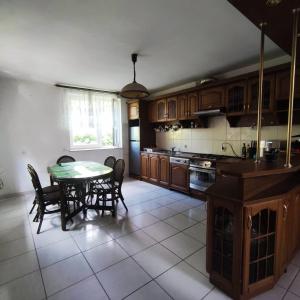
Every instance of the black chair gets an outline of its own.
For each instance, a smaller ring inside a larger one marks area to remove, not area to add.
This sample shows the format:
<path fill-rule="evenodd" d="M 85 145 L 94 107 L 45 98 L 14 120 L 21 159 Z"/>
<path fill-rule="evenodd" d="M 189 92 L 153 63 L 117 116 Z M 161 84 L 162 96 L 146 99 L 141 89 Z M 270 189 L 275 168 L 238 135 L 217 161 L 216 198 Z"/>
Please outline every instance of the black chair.
<path fill-rule="evenodd" d="M 74 162 L 76 161 L 75 158 L 72 157 L 67 155 L 64 155 L 58 158 L 56 163 L 59 164 L 61 163 Z"/>
<path fill-rule="evenodd" d="M 128 209 L 124 201 L 124 198 L 121 190 L 124 177 L 125 165 L 125 161 L 122 159 L 118 159 L 115 164 L 114 166 L 113 177 L 114 182 L 113 184 L 115 191 L 115 197 L 117 204 L 119 199 L 121 200 L 123 205 L 127 212 L 128 210 Z"/>
<path fill-rule="evenodd" d="M 26 166 L 31 177 L 32 182 L 36 195 L 36 203 L 38 206 L 36 215 L 33 220 L 34 222 L 38 222 L 39 220 L 39 225 L 37 231 L 37 235 L 38 233 L 39 235 L 43 220 L 45 214 L 51 214 L 55 213 L 60 212 L 60 208 L 51 210 L 49 210 L 50 206 L 60 205 L 61 194 L 60 189 L 55 192 L 48 193 L 44 193 L 42 188 L 40 182 L 38 175 L 33 167 L 29 164 Z M 59 189 L 59 185 L 54 187 Z"/>
<path fill-rule="evenodd" d="M 109 167 L 113 169 L 115 165 L 116 161 L 116 158 L 113 156 L 109 156 L 105 159 L 104 164 L 104 165 Z"/>

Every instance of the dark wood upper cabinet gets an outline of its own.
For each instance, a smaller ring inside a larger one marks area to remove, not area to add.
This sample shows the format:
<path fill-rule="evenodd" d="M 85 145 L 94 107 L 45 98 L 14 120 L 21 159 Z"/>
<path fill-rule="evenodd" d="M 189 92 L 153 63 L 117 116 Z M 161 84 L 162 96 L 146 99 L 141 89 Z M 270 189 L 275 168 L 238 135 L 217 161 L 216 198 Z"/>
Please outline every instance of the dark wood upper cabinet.
<path fill-rule="evenodd" d="M 172 121 L 177 119 L 177 97 L 170 97 L 172 98 L 167 98 L 166 103 L 167 113 L 167 117 L 165 118 L 169 121 Z"/>
<path fill-rule="evenodd" d="M 290 76 L 290 72 L 291 71 L 287 70 L 285 71 L 281 71 L 276 73 L 276 88 L 275 99 L 278 100 L 288 100 L 289 98 L 289 94 Z M 297 67 L 296 71 L 295 82 L 295 98 L 300 98 L 300 75 L 299 73 L 300 71 Z"/>
<path fill-rule="evenodd" d="M 210 109 L 214 109 L 224 107 L 224 98 L 225 92 L 224 87 L 215 87 L 217 88 L 212 88 L 204 90 L 201 90 L 199 94 L 200 96 L 200 108 L 201 110 Z"/>
<path fill-rule="evenodd" d="M 128 105 L 128 119 L 131 120 L 139 119 L 139 102 L 137 101 L 135 102 L 129 102 Z"/>
<path fill-rule="evenodd" d="M 148 118 L 149 122 L 157 122 L 157 102 L 155 101 L 150 101 L 148 104 Z"/>
<path fill-rule="evenodd" d="M 159 159 L 159 183 L 163 185 L 169 185 L 169 157 L 167 156 L 161 156 L 160 154 Z"/>
<path fill-rule="evenodd" d="M 227 115 L 240 115 L 245 113 L 246 111 L 247 99 L 247 81 L 245 80 L 228 85 L 226 89 L 226 105 Z"/>
<path fill-rule="evenodd" d="M 198 93 L 196 92 L 190 92 L 192 93 L 188 93 L 187 99 L 188 113 L 187 112 L 188 118 L 193 119 L 198 118 L 193 113 L 198 111 L 199 109 L 199 104 Z"/>
<path fill-rule="evenodd" d="M 183 120 L 187 119 L 187 112 L 188 110 L 187 105 L 188 99 L 187 94 L 182 94 L 177 97 L 177 115 L 179 120 Z"/>
<path fill-rule="evenodd" d="M 274 74 L 270 74 L 272 75 L 268 75 L 264 76 L 263 87 L 263 97 L 262 108 L 263 112 L 272 112 L 274 107 L 275 87 L 275 78 Z M 248 98 L 246 110 L 250 113 L 257 113 L 258 102 L 258 98 L 259 84 L 258 78 L 248 79 Z"/>
<path fill-rule="evenodd" d="M 160 99 L 162 100 L 158 100 L 156 104 L 157 112 L 157 120 L 158 122 L 162 122 L 166 120 L 167 116 L 167 110 L 166 103 L 166 99 Z"/>

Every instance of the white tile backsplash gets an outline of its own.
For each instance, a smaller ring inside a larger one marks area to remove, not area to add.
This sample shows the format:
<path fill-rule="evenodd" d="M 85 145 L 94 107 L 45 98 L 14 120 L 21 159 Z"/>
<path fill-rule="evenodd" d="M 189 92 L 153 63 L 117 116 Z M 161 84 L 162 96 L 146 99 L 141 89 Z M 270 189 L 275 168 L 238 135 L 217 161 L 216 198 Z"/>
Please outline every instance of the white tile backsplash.
<path fill-rule="evenodd" d="M 222 152 L 221 147 L 223 142 L 230 142 L 235 150 L 240 156 L 243 143 L 249 144 L 251 140 L 256 140 L 256 127 L 253 128 L 249 127 L 230 127 L 228 122 L 225 116 L 220 116 L 209 119 L 209 128 L 181 129 L 175 132 L 164 132 L 156 133 L 156 143 L 159 148 L 169 149 L 175 146 L 177 151 L 219 154 L 233 155 L 232 151 L 228 145 L 226 145 L 226 151 Z M 262 139 L 273 139 L 286 140 L 287 126 L 268 126 L 266 127 L 262 127 Z M 293 125 L 293 134 L 300 134 L 300 125 Z"/>

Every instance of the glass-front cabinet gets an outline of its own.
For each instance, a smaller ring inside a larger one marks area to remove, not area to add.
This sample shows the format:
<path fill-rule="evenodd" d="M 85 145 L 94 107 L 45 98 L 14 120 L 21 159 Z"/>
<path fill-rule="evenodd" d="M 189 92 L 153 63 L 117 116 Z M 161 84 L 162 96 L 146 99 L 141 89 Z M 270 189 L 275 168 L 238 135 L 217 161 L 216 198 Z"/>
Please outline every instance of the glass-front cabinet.
<path fill-rule="evenodd" d="M 269 201 L 251 205 L 244 207 L 244 250 L 243 277 L 244 286 L 243 288 L 245 293 L 254 295 L 260 288 L 262 283 L 265 285 L 269 283 L 271 287 L 275 282 L 276 266 L 275 262 L 279 259 L 279 252 L 277 247 L 279 234 L 279 226 L 280 216 L 282 215 L 281 208 L 282 200 L 279 199 Z"/>
<path fill-rule="evenodd" d="M 228 85 L 226 91 L 226 101 L 227 115 L 238 115 L 243 114 L 246 112 L 247 96 L 247 81 L 245 80 Z"/>

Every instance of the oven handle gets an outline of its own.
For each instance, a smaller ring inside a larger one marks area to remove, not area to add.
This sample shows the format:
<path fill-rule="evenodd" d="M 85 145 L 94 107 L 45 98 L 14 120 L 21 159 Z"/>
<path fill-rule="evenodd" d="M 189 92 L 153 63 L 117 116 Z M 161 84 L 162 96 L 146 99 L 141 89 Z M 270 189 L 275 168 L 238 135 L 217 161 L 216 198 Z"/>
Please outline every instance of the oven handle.
<path fill-rule="evenodd" d="M 202 172 L 207 173 L 211 173 L 211 174 L 215 173 L 215 170 L 208 169 L 202 168 L 189 167 L 190 172 L 191 171 Z"/>

